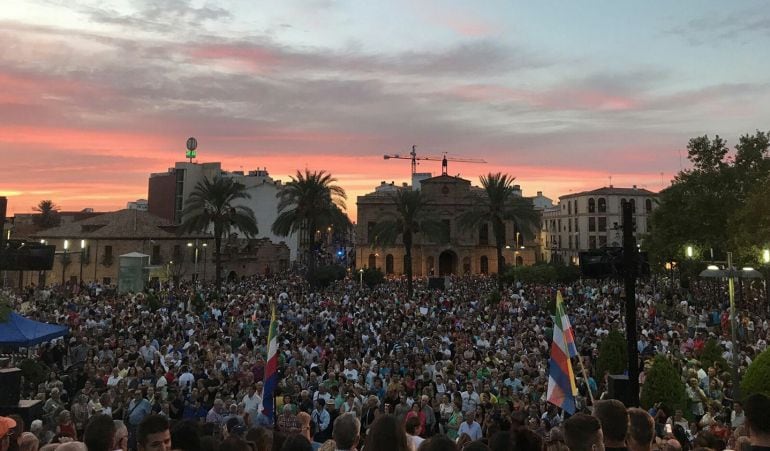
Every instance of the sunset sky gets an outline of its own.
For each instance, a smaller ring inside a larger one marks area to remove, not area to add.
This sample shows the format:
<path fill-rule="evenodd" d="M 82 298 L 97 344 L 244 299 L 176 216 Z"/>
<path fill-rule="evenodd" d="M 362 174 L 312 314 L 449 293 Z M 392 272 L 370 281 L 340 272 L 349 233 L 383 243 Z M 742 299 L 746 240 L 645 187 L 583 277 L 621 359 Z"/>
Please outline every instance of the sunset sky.
<path fill-rule="evenodd" d="M 64 210 L 125 208 L 126 202 L 147 196 L 147 177 L 183 160 L 187 136 L 199 139 L 199 161 L 221 161 L 227 170 L 266 168 L 284 182 L 297 169 L 322 169 L 332 172 L 353 199 L 383 181 L 408 181 L 409 161 L 383 160 L 383 153 L 407 153 L 413 143 L 425 154 L 487 159 L 488 165 L 449 164 L 449 172 L 476 181 L 481 173 L 501 171 L 514 175 L 528 196 L 540 190 L 551 197 L 610 184 L 661 189 L 686 162 L 685 146 L 689 137 L 719 133 L 733 146 L 741 134 L 770 129 L 770 9 L 764 1 L 642 1 L 354 0 L 202 1 L 180 0 L 20 0 L 4 2 L 0 14 L 0 195 L 9 196 L 9 212 L 26 212 L 41 199 L 51 199 Z M 440 163 L 423 162 L 419 170 L 440 173 Z"/>

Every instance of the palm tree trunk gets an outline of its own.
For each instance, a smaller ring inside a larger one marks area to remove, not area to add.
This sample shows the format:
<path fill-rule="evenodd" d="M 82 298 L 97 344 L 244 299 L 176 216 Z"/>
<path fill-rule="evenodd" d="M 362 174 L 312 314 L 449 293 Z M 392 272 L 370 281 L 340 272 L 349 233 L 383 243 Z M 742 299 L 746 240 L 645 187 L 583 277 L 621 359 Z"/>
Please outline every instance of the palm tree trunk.
<path fill-rule="evenodd" d="M 412 300 L 413 294 L 413 279 L 412 256 L 412 243 L 411 234 L 404 234 L 403 238 L 405 250 L 405 271 L 407 278 L 407 284 L 408 298 Z"/>
<path fill-rule="evenodd" d="M 221 252 L 222 240 L 220 235 L 215 236 L 215 252 L 216 250 L 215 259 L 215 279 L 216 289 L 217 293 L 220 289 L 222 280 L 222 271 Z"/>
<path fill-rule="evenodd" d="M 503 258 L 503 250 L 505 239 L 505 224 L 501 221 L 496 221 L 494 227 L 497 258 L 497 281 L 498 291 L 502 292 L 503 286 L 503 273 L 505 269 L 505 266 Z"/>
<path fill-rule="evenodd" d="M 315 239 L 316 230 L 314 221 L 309 221 L 308 240 L 308 257 L 307 262 L 308 266 L 307 271 L 307 279 L 312 281 L 315 273 L 316 266 Z"/>

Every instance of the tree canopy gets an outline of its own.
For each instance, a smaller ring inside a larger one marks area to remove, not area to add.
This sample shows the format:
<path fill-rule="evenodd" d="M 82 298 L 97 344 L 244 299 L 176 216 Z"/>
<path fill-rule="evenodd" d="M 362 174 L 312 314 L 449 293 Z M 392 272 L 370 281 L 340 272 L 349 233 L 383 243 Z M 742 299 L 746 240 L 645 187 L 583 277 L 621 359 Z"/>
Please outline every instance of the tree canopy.
<path fill-rule="evenodd" d="M 727 251 L 735 252 L 744 264 L 755 263 L 759 257 L 761 248 L 766 248 L 770 242 L 770 203 L 770 166 L 768 133 L 757 131 L 752 135 L 747 134 L 740 137 L 732 153 L 727 146 L 727 142 L 718 136 L 711 139 L 706 135 L 691 139 L 687 145 L 688 157 L 693 167 L 678 173 L 671 186 L 660 192 L 659 205 L 651 216 L 651 233 L 645 243 L 653 261 L 660 263 L 669 260 L 684 260 L 686 246 L 694 246 L 697 255 L 710 258 L 712 249 L 716 260 L 723 260 Z"/>

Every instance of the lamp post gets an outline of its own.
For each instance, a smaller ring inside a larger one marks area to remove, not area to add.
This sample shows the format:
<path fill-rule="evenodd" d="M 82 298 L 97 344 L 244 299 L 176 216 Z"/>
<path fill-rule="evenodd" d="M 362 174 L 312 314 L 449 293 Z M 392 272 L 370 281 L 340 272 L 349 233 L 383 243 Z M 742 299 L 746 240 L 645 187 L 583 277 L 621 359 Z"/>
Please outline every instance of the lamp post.
<path fill-rule="evenodd" d="M 83 281 L 83 263 L 85 256 L 86 244 L 86 240 L 82 239 L 81 238 L 80 245 L 80 250 L 81 248 L 80 257 L 80 267 L 79 282 L 82 287 Z"/>
<path fill-rule="evenodd" d="M 197 281 L 198 271 L 198 253 L 199 251 L 198 240 L 196 237 L 194 245 L 192 242 L 187 242 L 187 246 L 191 248 L 194 247 L 194 268 L 193 281 Z"/>
<path fill-rule="evenodd" d="M 63 242 L 63 249 L 64 251 L 62 259 L 62 267 L 61 284 L 63 288 L 65 284 L 65 272 L 66 264 L 68 263 L 67 258 L 68 260 L 68 254 L 69 240 L 65 239 Z"/>
<path fill-rule="evenodd" d="M 363 277 L 364 271 L 362 267 L 360 270 L 359 268 L 360 289 L 361 288 L 362 290 L 363 286 Z"/>
<path fill-rule="evenodd" d="M 205 284 L 206 280 L 206 276 L 207 256 L 206 258 L 207 243 L 204 242 L 202 245 L 203 249 L 203 281 Z"/>
<path fill-rule="evenodd" d="M 728 281 L 728 292 L 730 307 L 730 320 L 732 355 L 731 376 L 733 383 L 733 399 L 736 400 L 740 399 L 739 379 L 739 362 L 738 358 L 739 352 L 737 338 L 737 321 L 735 303 L 735 278 L 743 279 L 746 278 L 761 278 L 762 276 L 759 272 L 749 267 L 738 269 L 733 267 L 732 252 L 727 252 L 727 268 L 723 270 L 714 265 L 710 265 L 700 273 L 700 277 L 715 278 L 722 278 L 727 277 Z"/>
<path fill-rule="evenodd" d="M 762 256 L 763 268 L 765 272 L 764 277 L 765 278 L 764 282 L 765 286 L 766 302 L 768 305 L 769 310 L 770 308 L 770 296 L 769 281 L 768 281 L 770 274 L 770 249 L 763 249 Z"/>

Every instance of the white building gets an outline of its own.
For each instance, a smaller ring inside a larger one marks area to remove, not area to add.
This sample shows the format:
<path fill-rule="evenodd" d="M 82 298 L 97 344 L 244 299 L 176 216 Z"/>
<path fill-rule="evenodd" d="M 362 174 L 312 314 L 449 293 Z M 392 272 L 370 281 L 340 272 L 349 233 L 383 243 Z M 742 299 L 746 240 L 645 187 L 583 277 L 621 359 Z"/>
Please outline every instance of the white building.
<path fill-rule="evenodd" d="M 247 206 L 253 210 L 256 216 L 259 230 L 258 238 L 268 238 L 274 243 L 285 242 L 290 250 L 290 257 L 292 261 L 297 260 L 298 242 L 296 233 L 283 238 L 272 233 L 272 226 L 278 215 L 277 209 L 279 200 L 277 194 L 283 187 L 281 181 L 272 179 L 266 168 L 246 172 L 240 171 L 222 172 L 222 176 L 230 178 L 244 185 L 251 196 L 251 199 L 240 199 L 234 204 Z"/>
<path fill-rule="evenodd" d="M 559 204 L 543 211 L 542 232 L 545 237 L 544 252 L 547 260 L 578 264 L 580 252 L 607 247 L 622 247 L 622 204 L 630 201 L 634 213 L 635 229 L 634 233 L 638 244 L 641 237 L 649 231 L 649 217 L 656 204 L 657 193 L 635 187 L 629 188 L 618 188 L 611 186 L 594 190 L 561 196 Z"/>
<path fill-rule="evenodd" d="M 272 180 L 266 168 L 246 172 L 242 171 L 223 171 L 220 162 L 198 163 L 178 162 L 168 172 L 151 174 L 149 181 L 149 197 L 148 206 L 149 212 L 178 224 L 182 221 L 182 213 L 184 205 L 198 183 L 206 178 L 210 180 L 217 176 L 230 178 L 244 185 L 251 196 L 251 199 L 240 199 L 235 203 L 251 208 L 255 213 L 259 233 L 255 238 L 267 238 L 276 245 L 284 241 L 290 250 L 290 257 L 293 262 L 297 257 L 298 242 L 296 236 L 281 237 L 272 233 L 272 226 L 278 214 L 277 209 L 278 201 L 277 194 L 283 187 L 280 180 Z"/>
<path fill-rule="evenodd" d="M 137 199 L 136 201 L 132 201 L 127 203 L 127 209 L 132 210 L 144 211 L 148 211 L 148 200 L 146 199 Z"/>

